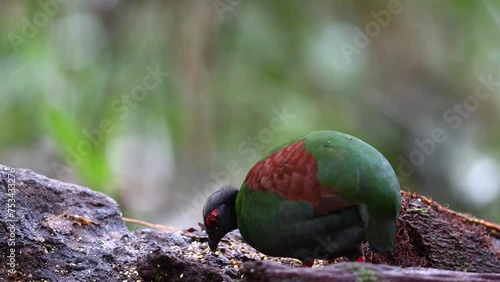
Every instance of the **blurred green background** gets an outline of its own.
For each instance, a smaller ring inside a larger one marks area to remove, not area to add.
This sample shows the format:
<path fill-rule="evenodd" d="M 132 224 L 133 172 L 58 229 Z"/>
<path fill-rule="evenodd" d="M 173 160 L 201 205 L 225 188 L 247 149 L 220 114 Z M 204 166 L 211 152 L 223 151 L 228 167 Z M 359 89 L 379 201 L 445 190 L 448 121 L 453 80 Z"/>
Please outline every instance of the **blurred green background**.
<path fill-rule="evenodd" d="M 454 209 L 499 222 L 500 218 L 500 1 L 259 1 L 229 0 L 183 1 L 67 0 L 13 1 L 4 0 L 0 2 L 0 121 L 0 163 L 29 168 L 53 178 L 78 183 L 109 194 L 119 202 L 125 216 L 183 227 L 196 225 L 201 219 L 201 210 L 206 197 L 222 185 L 229 184 L 239 187 L 250 167 L 272 147 L 307 132 L 324 129 L 336 130 L 357 136 L 381 151 L 391 162 L 405 190 L 424 194 Z"/>

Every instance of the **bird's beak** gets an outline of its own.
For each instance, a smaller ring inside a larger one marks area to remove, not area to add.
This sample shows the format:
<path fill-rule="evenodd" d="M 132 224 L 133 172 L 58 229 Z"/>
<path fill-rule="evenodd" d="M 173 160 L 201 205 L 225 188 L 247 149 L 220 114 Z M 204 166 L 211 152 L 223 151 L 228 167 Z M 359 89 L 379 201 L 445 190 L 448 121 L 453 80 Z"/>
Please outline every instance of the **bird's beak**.
<path fill-rule="evenodd" d="M 208 242 L 210 249 L 214 252 L 216 251 L 219 241 L 220 240 L 214 240 L 216 241 L 209 240 Z"/>

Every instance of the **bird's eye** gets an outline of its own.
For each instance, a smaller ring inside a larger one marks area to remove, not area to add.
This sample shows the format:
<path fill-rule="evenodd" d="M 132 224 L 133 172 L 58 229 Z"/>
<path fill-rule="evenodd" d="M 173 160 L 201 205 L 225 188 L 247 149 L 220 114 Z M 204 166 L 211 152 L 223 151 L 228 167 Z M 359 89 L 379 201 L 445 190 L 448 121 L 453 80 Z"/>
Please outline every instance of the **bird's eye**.
<path fill-rule="evenodd" d="M 213 215 L 209 215 L 209 217 L 208 215 L 205 221 L 205 225 L 208 227 L 214 228 L 218 226 L 218 221 L 217 217 Z"/>

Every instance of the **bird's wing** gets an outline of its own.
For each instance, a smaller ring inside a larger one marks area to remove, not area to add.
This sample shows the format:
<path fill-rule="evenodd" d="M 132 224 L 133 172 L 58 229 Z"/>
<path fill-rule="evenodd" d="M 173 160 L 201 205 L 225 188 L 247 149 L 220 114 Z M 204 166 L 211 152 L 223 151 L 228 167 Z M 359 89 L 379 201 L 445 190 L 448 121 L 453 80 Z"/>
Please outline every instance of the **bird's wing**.
<path fill-rule="evenodd" d="M 293 201 L 306 201 L 313 205 L 314 215 L 323 215 L 358 204 L 349 201 L 343 198 L 335 187 L 329 187 L 321 185 L 317 178 L 317 174 L 318 166 L 316 160 L 304 147 L 304 141 L 300 140 L 281 149 L 273 153 L 255 165 L 248 173 L 245 182 L 250 189 L 276 194 L 281 197 Z"/>

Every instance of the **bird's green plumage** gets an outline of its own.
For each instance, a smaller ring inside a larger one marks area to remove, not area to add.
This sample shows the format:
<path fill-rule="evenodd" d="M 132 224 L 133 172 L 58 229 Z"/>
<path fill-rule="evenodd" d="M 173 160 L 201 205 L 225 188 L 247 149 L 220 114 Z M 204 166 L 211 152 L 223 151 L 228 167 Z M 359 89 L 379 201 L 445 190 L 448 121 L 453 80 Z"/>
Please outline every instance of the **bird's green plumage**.
<path fill-rule="evenodd" d="M 334 131 L 317 131 L 304 136 L 305 148 L 316 158 L 318 165 L 317 177 L 321 184 L 336 188 L 344 198 L 352 202 L 361 202 L 361 216 L 366 226 L 366 235 L 371 247 L 376 250 L 389 251 L 393 248 L 396 235 L 396 224 L 401 206 L 400 186 L 396 175 L 390 164 L 383 155 L 370 145 L 355 137 Z"/>
<path fill-rule="evenodd" d="M 327 249 L 336 250 L 334 255 L 344 255 L 355 254 L 357 250 L 342 250 L 343 246 L 356 246 L 366 236 L 373 251 L 385 252 L 393 250 L 395 240 L 397 219 L 401 206 L 400 189 L 398 180 L 388 161 L 373 147 L 353 136 L 333 131 L 316 131 L 282 145 L 270 152 L 264 159 L 290 145 L 303 140 L 305 148 L 316 159 L 318 168 L 316 176 L 322 185 L 337 190 L 343 198 L 353 203 L 352 207 L 321 216 L 315 216 L 311 204 L 304 201 L 290 201 L 274 194 L 250 189 L 244 182 L 236 199 L 236 209 L 238 226 L 243 237 L 258 250 L 270 255 L 295 257 L 303 260 L 312 257 L 332 257 L 332 252 L 323 253 Z"/>
<path fill-rule="evenodd" d="M 346 134 L 332 131 L 317 131 L 304 136 L 305 147 L 315 158 L 318 164 L 317 178 L 321 184 L 330 187 L 335 187 L 343 197 L 352 202 L 363 202 L 372 208 L 372 214 L 383 215 L 394 212 L 401 206 L 400 197 L 400 189 L 398 180 L 391 166 L 384 156 L 374 148 L 368 144 L 357 138 Z"/>
<path fill-rule="evenodd" d="M 354 254 L 350 259 L 356 259 L 360 254 L 357 246 L 364 236 L 361 220 L 356 206 L 340 211 L 333 215 L 314 217 L 313 208 L 308 202 L 296 202 L 287 200 L 275 195 L 249 189 L 247 185 L 243 184 L 237 197 L 236 204 L 238 227 L 242 235 L 248 243 L 256 249 L 268 255 L 298 258 L 303 261 L 308 261 L 315 258 L 321 258 L 325 259 Z"/>

